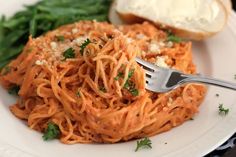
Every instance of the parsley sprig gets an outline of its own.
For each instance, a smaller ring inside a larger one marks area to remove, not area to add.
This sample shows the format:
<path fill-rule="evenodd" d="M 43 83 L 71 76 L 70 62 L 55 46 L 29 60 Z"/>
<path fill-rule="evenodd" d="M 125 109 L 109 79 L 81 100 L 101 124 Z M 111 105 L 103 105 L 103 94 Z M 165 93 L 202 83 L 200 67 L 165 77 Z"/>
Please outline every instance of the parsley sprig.
<path fill-rule="evenodd" d="M 60 134 L 60 132 L 59 128 L 55 123 L 51 122 L 49 122 L 47 128 L 44 133 L 43 137 L 44 141 L 52 140 L 58 138 Z"/>
<path fill-rule="evenodd" d="M 152 144 L 150 139 L 146 137 L 145 138 L 138 141 L 137 140 L 137 145 L 135 151 L 136 152 L 142 148 L 152 148 L 151 144 Z"/>
<path fill-rule="evenodd" d="M 91 41 L 88 39 L 87 39 L 81 44 L 80 48 L 80 52 L 83 57 L 84 51 L 84 50 L 89 43 L 90 45 Z"/>
<path fill-rule="evenodd" d="M 65 51 L 64 50 L 63 56 L 66 58 L 64 59 L 71 58 L 75 58 L 75 50 L 73 48 L 69 48 Z"/>
<path fill-rule="evenodd" d="M 219 108 L 218 106 L 219 110 L 219 114 L 227 115 L 229 113 L 229 109 L 228 108 L 224 108 L 223 104 L 219 104 Z"/>

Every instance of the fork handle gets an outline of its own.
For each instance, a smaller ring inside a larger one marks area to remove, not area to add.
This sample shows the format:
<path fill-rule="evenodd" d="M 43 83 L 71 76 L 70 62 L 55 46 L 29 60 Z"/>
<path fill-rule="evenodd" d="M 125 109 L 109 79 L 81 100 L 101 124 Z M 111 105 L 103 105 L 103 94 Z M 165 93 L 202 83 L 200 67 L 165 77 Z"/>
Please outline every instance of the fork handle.
<path fill-rule="evenodd" d="M 236 84 L 234 83 L 229 82 L 217 79 L 215 79 L 207 77 L 202 76 L 188 75 L 184 75 L 182 76 L 186 78 L 182 80 L 184 84 L 185 82 L 188 83 L 192 83 L 196 82 L 199 83 L 208 84 L 212 85 L 226 88 L 234 90 L 236 90 Z"/>

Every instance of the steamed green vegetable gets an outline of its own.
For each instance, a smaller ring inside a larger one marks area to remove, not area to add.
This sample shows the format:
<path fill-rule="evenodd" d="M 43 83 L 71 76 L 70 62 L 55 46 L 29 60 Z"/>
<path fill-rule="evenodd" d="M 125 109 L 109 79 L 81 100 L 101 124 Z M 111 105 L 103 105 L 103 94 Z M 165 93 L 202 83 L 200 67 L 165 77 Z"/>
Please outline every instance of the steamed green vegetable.
<path fill-rule="evenodd" d="M 64 24 L 72 23 L 76 21 L 85 20 L 92 20 L 96 19 L 98 21 L 107 21 L 108 10 L 111 2 L 111 0 L 42 0 L 34 5 L 26 6 L 24 10 L 16 13 L 16 14 L 8 19 L 7 20 L 4 16 L 0 17 L 0 69 L 4 67 L 9 61 L 19 55 L 22 50 L 28 39 L 29 35 L 36 37 L 41 35 Z"/>

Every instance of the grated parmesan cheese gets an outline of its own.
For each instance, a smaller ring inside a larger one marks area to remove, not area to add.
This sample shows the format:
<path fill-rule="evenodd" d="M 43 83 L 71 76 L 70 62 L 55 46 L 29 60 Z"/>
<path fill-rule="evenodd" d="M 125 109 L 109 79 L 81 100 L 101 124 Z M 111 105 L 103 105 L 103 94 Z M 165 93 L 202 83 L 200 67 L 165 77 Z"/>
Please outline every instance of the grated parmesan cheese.
<path fill-rule="evenodd" d="M 173 99 L 170 97 L 169 96 L 168 102 L 171 103 L 173 102 Z"/>
<path fill-rule="evenodd" d="M 73 28 L 72 31 L 73 35 L 74 34 L 78 33 L 79 30 L 77 28 Z"/>
<path fill-rule="evenodd" d="M 156 59 L 155 65 L 160 66 L 158 67 L 168 68 L 170 67 L 166 64 L 165 60 L 166 58 L 162 56 L 162 57 L 157 56 Z"/>
<path fill-rule="evenodd" d="M 126 38 L 127 43 L 129 44 L 134 40 L 132 38 Z"/>
<path fill-rule="evenodd" d="M 136 35 L 137 40 L 138 39 L 143 39 L 147 37 L 143 34 L 140 33 Z"/>
<path fill-rule="evenodd" d="M 165 111 L 168 111 L 168 107 L 165 107 L 164 106 L 163 111 L 167 112 Z"/>
<path fill-rule="evenodd" d="M 149 44 L 149 51 L 153 53 L 158 53 L 159 54 L 160 53 L 160 49 L 159 45 L 155 42 L 153 42 Z"/>
<path fill-rule="evenodd" d="M 141 51 L 141 55 L 144 56 L 146 55 L 146 52 L 145 51 Z"/>
<path fill-rule="evenodd" d="M 74 38 L 73 42 L 78 45 L 80 46 L 87 38 L 88 37 L 79 37 L 75 39 Z"/>
<path fill-rule="evenodd" d="M 38 65 L 43 65 L 47 62 L 44 60 L 36 60 L 35 64 Z"/>
<path fill-rule="evenodd" d="M 166 46 L 170 48 L 174 46 L 172 45 L 174 45 L 172 41 L 168 41 L 170 42 L 167 42 Z"/>
<path fill-rule="evenodd" d="M 53 50 L 57 49 L 57 43 L 55 42 L 51 42 L 50 45 Z"/>
<path fill-rule="evenodd" d="M 167 103 L 167 105 L 168 107 L 172 105 L 173 101 L 173 100 L 170 96 Z"/>
<path fill-rule="evenodd" d="M 165 47 L 166 44 L 162 41 L 161 41 L 158 43 L 160 47 Z"/>

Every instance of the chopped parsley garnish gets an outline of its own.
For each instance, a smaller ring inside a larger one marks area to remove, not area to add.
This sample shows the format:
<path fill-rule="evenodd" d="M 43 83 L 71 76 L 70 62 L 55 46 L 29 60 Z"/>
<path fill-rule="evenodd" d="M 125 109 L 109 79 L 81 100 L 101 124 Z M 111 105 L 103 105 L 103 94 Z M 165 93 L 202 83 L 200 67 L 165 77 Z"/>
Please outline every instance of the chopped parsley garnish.
<path fill-rule="evenodd" d="M 79 90 L 76 94 L 79 98 L 81 95 Z"/>
<path fill-rule="evenodd" d="M 42 136 L 45 142 L 46 141 L 55 139 L 59 137 L 60 133 L 59 127 L 54 123 L 53 122 L 49 122 L 46 130 L 45 131 L 43 136 Z"/>
<path fill-rule="evenodd" d="M 65 40 L 64 36 L 55 36 L 56 40 L 62 42 Z"/>
<path fill-rule="evenodd" d="M 138 141 L 137 142 L 137 148 L 136 146 L 135 152 L 136 152 L 142 148 L 152 148 L 151 144 L 152 144 L 150 139 L 146 137 L 145 138 Z"/>
<path fill-rule="evenodd" d="M 131 82 L 127 80 L 124 85 L 124 88 L 128 90 L 130 89 L 131 83 Z"/>
<path fill-rule="evenodd" d="M 99 87 L 99 90 L 105 93 L 106 91 L 105 87 L 104 86 L 100 86 L 102 87 Z"/>
<path fill-rule="evenodd" d="M 4 66 L 6 67 L 2 70 L 2 75 L 4 75 L 8 74 L 11 70 L 12 69 L 8 66 Z"/>
<path fill-rule="evenodd" d="M 170 40 L 172 42 L 179 43 L 183 41 L 180 37 L 177 37 L 177 36 L 173 34 L 171 30 L 166 30 L 167 35 L 167 39 L 168 43 Z"/>
<path fill-rule="evenodd" d="M 131 89 L 130 92 L 133 96 L 138 96 L 139 95 L 139 91 L 136 89 Z"/>
<path fill-rule="evenodd" d="M 123 64 L 122 63 L 120 68 L 122 69 L 125 68 L 125 65 Z"/>
<path fill-rule="evenodd" d="M 128 79 L 129 79 L 133 76 L 134 72 L 134 69 L 131 69 L 128 74 Z"/>
<path fill-rule="evenodd" d="M 125 75 L 121 72 L 119 72 L 117 76 L 113 79 L 117 80 L 121 79 L 120 78 L 124 76 Z M 129 71 L 128 75 L 128 79 L 127 80 L 131 78 L 132 77 L 134 73 L 134 69 L 133 69 Z"/>
<path fill-rule="evenodd" d="M 20 91 L 20 86 L 14 85 L 16 86 L 11 87 L 8 91 L 9 94 L 14 95 L 18 95 L 19 89 Z"/>
<path fill-rule="evenodd" d="M 127 80 L 124 85 L 124 88 L 130 91 L 134 89 L 135 89 L 135 85 L 133 81 L 129 80 Z"/>
<path fill-rule="evenodd" d="M 223 104 L 219 104 L 219 108 L 218 106 L 219 110 L 219 114 L 227 115 L 229 113 L 229 109 L 227 108 L 228 109 L 224 108 Z"/>
<path fill-rule="evenodd" d="M 128 90 L 133 96 L 138 96 L 139 95 L 139 91 L 135 88 L 135 86 L 134 82 L 133 82 L 129 80 L 127 80 L 124 85 L 124 88 Z"/>
<path fill-rule="evenodd" d="M 64 59 L 71 58 L 75 58 L 75 50 L 72 48 L 68 48 L 63 54 L 63 56 L 66 58 Z"/>
<path fill-rule="evenodd" d="M 80 52 L 82 56 L 84 52 L 84 50 L 89 43 L 90 45 L 91 41 L 88 39 L 87 39 L 81 44 L 80 48 Z"/>
<path fill-rule="evenodd" d="M 117 81 L 118 80 L 122 77 L 123 77 L 123 73 L 121 72 L 117 73 L 119 74 L 113 79 Z"/>
<path fill-rule="evenodd" d="M 133 83 L 130 79 L 133 75 L 134 73 L 134 69 L 130 70 L 130 71 L 128 75 L 128 78 L 124 85 L 124 88 L 128 90 L 133 96 L 138 96 L 139 94 L 139 92 L 135 87 L 134 81 Z"/>
<path fill-rule="evenodd" d="M 182 39 L 181 38 L 176 36 L 172 34 L 169 34 L 167 38 L 167 41 L 169 41 L 173 42 L 178 43 L 182 42 Z"/>

